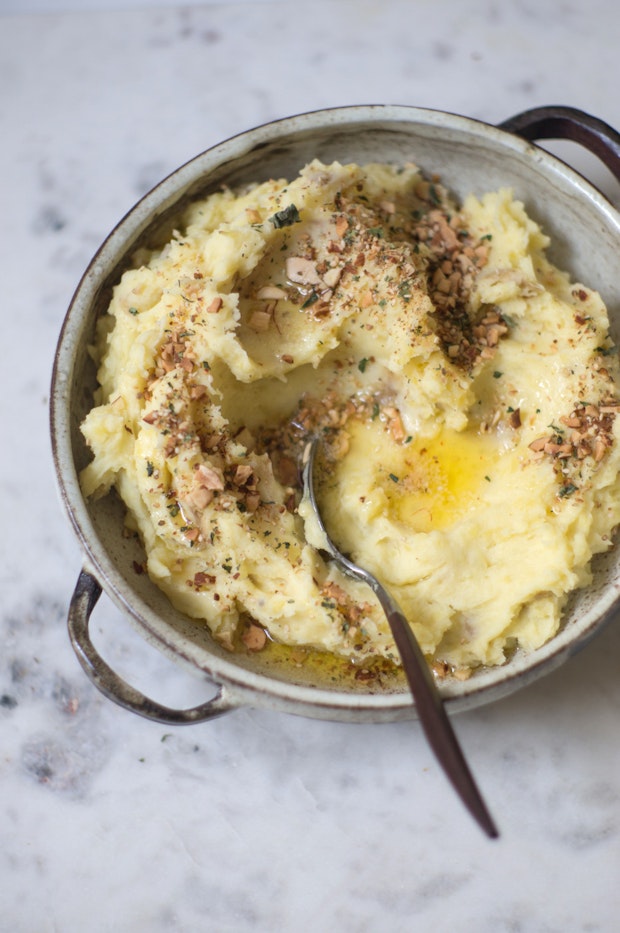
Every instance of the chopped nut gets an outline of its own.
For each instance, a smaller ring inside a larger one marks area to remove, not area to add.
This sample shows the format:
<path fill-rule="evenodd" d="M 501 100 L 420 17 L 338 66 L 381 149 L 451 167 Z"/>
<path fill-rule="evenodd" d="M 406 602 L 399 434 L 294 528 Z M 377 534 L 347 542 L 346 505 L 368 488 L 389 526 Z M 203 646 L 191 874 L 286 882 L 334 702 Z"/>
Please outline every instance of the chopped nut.
<path fill-rule="evenodd" d="M 246 508 L 248 512 L 253 513 L 257 510 L 260 504 L 260 494 L 256 492 L 257 493 L 249 493 L 246 495 L 245 502 Z"/>
<path fill-rule="evenodd" d="M 402 443 L 406 436 L 405 430 L 400 413 L 395 407 L 386 407 L 384 412 L 388 420 L 388 429 L 392 437 L 396 443 Z"/>
<path fill-rule="evenodd" d="M 201 571 L 199 571 L 194 574 L 193 582 L 196 587 L 204 586 L 205 584 L 212 585 L 216 582 L 216 578 L 214 575 Z"/>
<path fill-rule="evenodd" d="M 257 624 L 252 622 L 244 630 L 241 637 L 244 644 L 249 651 L 259 651 L 263 649 L 267 642 L 267 635 L 264 628 Z"/>
<path fill-rule="evenodd" d="M 321 278 L 318 273 L 315 262 L 303 257 L 296 256 L 287 258 L 286 263 L 286 273 L 289 280 L 297 284 L 312 285 L 316 285 L 321 283 Z"/>
<path fill-rule="evenodd" d="M 509 422 L 511 426 L 515 429 L 521 427 L 521 418 L 520 409 L 518 408 L 510 413 L 510 417 Z"/>
<path fill-rule="evenodd" d="M 337 266 L 330 269 L 324 273 L 323 278 L 323 282 L 329 287 L 327 288 L 333 289 L 338 283 L 341 277 L 342 273 L 342 268 Z"/>
<path fill-rule="evenodd" d="M 234 484 L 238 486 L 242 486 L 247 484 L 253 476 L 253 469 L 251 465 L 247 464 L 238 464 L 233 477 Z"/>
<path fill-rule="evenodd" d="M 180 367 L 187 372 L 192 372 L 194 367 L 192 360 L 188 356 L 184 356 L 179 362 Z"/>
<path fill-rule="evenodd" d="M 613 441 L 613 423 L 620 404 L 613 398 L 604 400 L 600 406 L 580 403 L 566 416 L 560 417 L 559 422 L 572 430 L 566 439 L 562 432 L 545 438 L 539 438 L 529 445 L 537 460 L 545 455 L 550 456 L 554 462 L 554 468 L 562 484 L 560 496 L 565 497 L 578 488 L 578 482 L 581 475 L 581 465 L 575 474 L 571 473 L 571 458 L 578 464 L 583 464 L 587 457 L 592 457 L 595 464 L 600 463 Z"/>
<path fill-rule="evenodd" d="M 207 313 L 218 313 L 223 305 L 223 301 L 221 297 L 218 296 L 214 298 L 206 309 Z"/>
<path fill-rule="evenodd" d="M 377 675 L 376 671 L 371 670 L 367 669 L 358 669 L 355 674 L 355 679 L 359 681 L 364 682 L 376 679 Z"/>
<path fill-rule="evenodd" d="M 569 427 L 574 428 L 580 428 L 582 423 L 580 418 L 575 415 L 568 416 L 570 417 L 563 416 L 559 419 L 561 423 Z"/>
<path fill-rule="evenodd" d="M 253 312 L 248 322 L 248 326 L 257 333 L 265 332 L 269 329 L 272 319 L 272 317 L 270 313 L 266 311 L 257 311 L 259 310 Z"/>
<path fill-rule="evenodd" d="M 193 400 L 199 400 L 207 396 L 208 392 L 207 388 L 201 384 L 194 384 L 190 389 L 190 398 Z"/>
<path fill-rule="evenodd" d="M 603 458 L 606 452 L 607 446 L 608 446 L 603 437 L 601 435 L 595 439 L 594 446 L 593 455 L 596 462 L 600 462 Z"/>
<path fill-rule="evenodd" d="M 347 231 L 349 226 L 348 218 L 345 215 L 341 215 L 337 218 L 335 227 L 337 236 L 342 238 Z"/>
<path fill-rule="evenodd" d="M 224 480 L 220 470 L 203 464 L 199 464 L 195 472 L 195 483 L 200 486 L 210 490 L 220 491 L 224 490 L 225 486 Z"/>
<path fill-rule="evenodd" d="M 256 294 L 258 299 L 265 300 L 278 300 L 287 298 L 287 292 L 283 289 L 274 285 L 265 285 L 260 288 Z"/>
<path fill-rule="evenodd" d="M 534 441 L 529 444 L 530 449 L 536 452 L 544 450 L 546 444 L 548 443 L 549 439 L 548 437 L 540 437 Z"/>
<path fill-rule="evenodd" d="M 203 486 L 198 486 L 193 488 L 190 494 L 190 501 L 198 510 L 204 510 L 212 501 L 214 497 L 214 491 Z"/>
<path fill-rule="evenodd" d="M 331 581 L 323 587 L 321 592 L 326 597 L 335 600 L 338 604 L 345 605 L 350 598 L 344 589 L 334 582 Z"/>

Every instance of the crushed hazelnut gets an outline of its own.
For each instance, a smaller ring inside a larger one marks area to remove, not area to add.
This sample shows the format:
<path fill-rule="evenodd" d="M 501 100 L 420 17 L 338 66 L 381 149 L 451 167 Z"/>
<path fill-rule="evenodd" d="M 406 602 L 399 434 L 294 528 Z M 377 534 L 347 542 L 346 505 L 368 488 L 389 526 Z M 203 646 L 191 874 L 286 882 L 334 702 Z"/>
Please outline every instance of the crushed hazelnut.
<path fill-rule="evenodd" d="M 318 272 L 314 261 L 298 256 L 288 257 L 286 261 L 286 273 L 289 280 L 297 284 L 308 285 L 317 285 L 321 283 L 321 278 Z"/>
<path fill-rule="evenodd" d="M 221 297 L 217 296 L 212 300 L 206 309 L 207 313 L 211 314 L 218 313 L 223 305 L 223 301 Z"/>
<path fill-rule="evenodd" d="M 249 651 L 261 651 L 266 646 L 267 640 L 267 635 L 265 629 L 261 626 L 251 621 L 244 629 L 241 638 L 244 644 Z"/>

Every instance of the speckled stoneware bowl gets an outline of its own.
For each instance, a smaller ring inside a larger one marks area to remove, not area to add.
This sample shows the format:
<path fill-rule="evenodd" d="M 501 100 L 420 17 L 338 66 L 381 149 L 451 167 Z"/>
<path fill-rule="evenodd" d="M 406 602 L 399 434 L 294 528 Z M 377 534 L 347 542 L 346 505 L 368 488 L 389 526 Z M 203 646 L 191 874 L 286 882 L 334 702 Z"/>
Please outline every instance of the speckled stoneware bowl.
<path fill-rule="evenodd" d="M 90 457 L 78 427 L 92 403 L 96 372 L 87 351 L 98 315 L 105 312 L 114 285 L 138 245 L 162 242 L 186 202 L 218 188 L 294 174 L 315 156 L 324 161 L 414 161 L 426 170 L 440 173 L 445 184 L 459 197 L 509 185 L 553 240 L 552 261 L 600 291 L 608 306 L 615 335 L 620 335 L 620 215 L 605 197 L 573 170 L 528 140 L 570 137 L 598 154 L 620 179 L 620 135 L 597 119 L 568 108 L 542 108 L 522 114 L 497 127 L 448 113 L 395 106 L 357 106 L 309 113 L 261 126 L 219 144 L 181 167 L 146 195 L 113 230 L 89 265 L 68 310 L 57 349 L 51 392 L 51 424 L 54 458 L 62 498 L 86 556 L 69 611 L 70 637 L 84 670 L 108 698 L 141 715 L 170 724 L 199 722 L 245 704 L 327 719 L 378 722 L 415 717 L 416 710 L 404 684 L 378 691 L 315 678 L 303 668 L 267 664 L 259 655 L 231 654 L 213 641 L 205 626 L 178 613 L 149 579 L 132 568 L 144 558 L 138 543 L 123 537 L 123 507 L 113 494 L 95 503 L 84 501 L 77 476 Z M 617 547 L 595 561 L 595 582 L 570 600 L 560 634 L 532 654 L 517 654 L 502 667 L 482 671 L 463 683 L 447 679 L 440 687 L 449 712 L 464 710 L 502 697 L 556 667 L 581 647 L 617 612 L 620 588 L 620 551 Z M 149 642 L 206 676 L 217 688 L 214 698 L 190 710 L 172 710 L 140 694 L 116 675 L 97 653 L 89 637 L 89 618 L 103 588 Z"/>

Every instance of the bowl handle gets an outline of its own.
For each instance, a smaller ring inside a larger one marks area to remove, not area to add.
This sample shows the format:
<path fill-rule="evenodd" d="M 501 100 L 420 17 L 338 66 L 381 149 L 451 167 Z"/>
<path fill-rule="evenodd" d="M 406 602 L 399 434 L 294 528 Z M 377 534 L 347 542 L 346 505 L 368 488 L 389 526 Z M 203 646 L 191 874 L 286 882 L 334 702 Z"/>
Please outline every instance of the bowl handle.
<path fill-rule="evenodd" d="M 169 725 L 193 724 L 212 719 L 235 708 L 236 704 L 228 694 L 225 685 L 218 685 L 218 691 L 212 699 L 196 707 L 182 710 L 168 708 L 150 699 L 129 685 L 114 672 L 96 651 L 89 634 L 90 617 L 102 591 L 100 584 L 91 573 L 84 569 L 80 572 L 70 604 L 68 615 L 68 627 L 71 643 L 81 665 L 91 681 L 104 695 L 120 706 L 147 719 Z"/>
<path fill-rule="evenodd" d="M 600 158 L 620 182 L 620 134 L 605 122 L 578 109 L 564 106 L 545 106 L 531 109 L 521 113 L 499 124 L 499 128 L 520 136 L 531 141 L 542 139 L 566 139 L 575 141 Z"/>

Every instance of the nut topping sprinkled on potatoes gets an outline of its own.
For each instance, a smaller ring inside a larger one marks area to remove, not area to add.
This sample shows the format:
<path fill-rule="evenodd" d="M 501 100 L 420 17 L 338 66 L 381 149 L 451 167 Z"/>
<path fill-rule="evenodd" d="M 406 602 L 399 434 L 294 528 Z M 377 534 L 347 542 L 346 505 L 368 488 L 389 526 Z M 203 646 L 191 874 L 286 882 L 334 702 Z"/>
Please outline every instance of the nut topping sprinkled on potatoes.
<path fill-rule="evenodd" d="M 383 580 L 407 615 L 437 676 L 464 679 L 481 666 L 500 664 L 516 650 L 534 650 L 557 632 L 568 593 L 589 583 L 591 558 L 609 547 L 620 517 L 619 366 L 602 298 L 548 262 L 548 237 L 507 189 L 455 202 L 440 179 L 425 175 L 413 164 L 325 165 L 315 160 L 291 180 L 275 179 L 237 191 L 221 190 L 189 206 L 165 248 L 141 252 L 117 285 L 97 335 L 100 390 L 81 428 L 94 456 L 80 477 L 85 494 L 94 498 L 116 488 L 145 547 L 147 572 L 180 611 L 205 623 L 225 648 L 256 654 L 283 644 L 302 654 L 312 648 L 353 660 L 358 681 L 374 689 L 377 660 L 399 664 L 391 633 L 375 597 L 364 585 L 344 577 L 321 553 L 321 542 L 301 495 L 300 464 L 308 438 L 319 432 L 323 439 L 318 494 L 330 532 L 341 548 Z"/>

